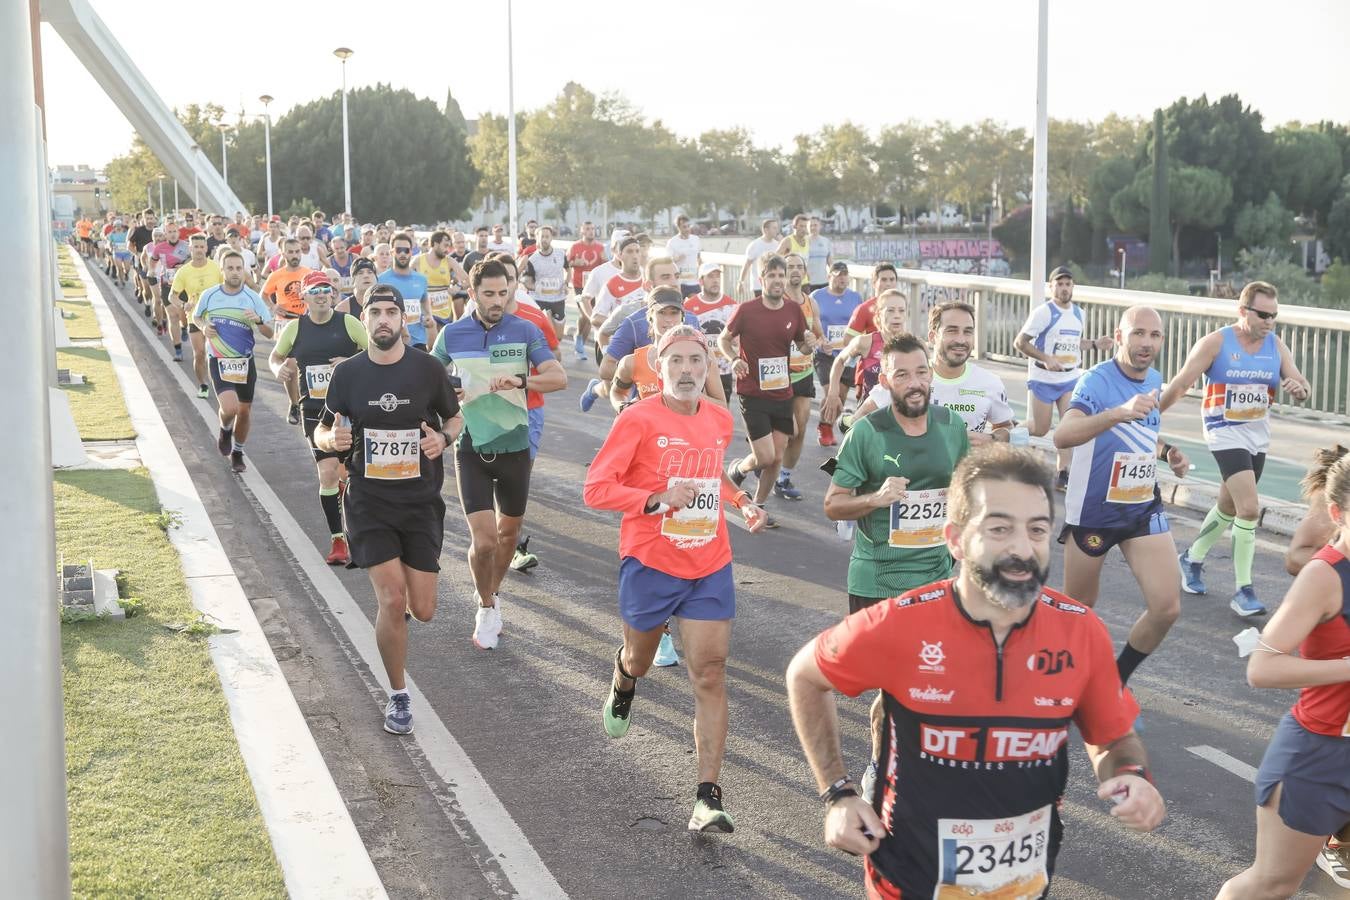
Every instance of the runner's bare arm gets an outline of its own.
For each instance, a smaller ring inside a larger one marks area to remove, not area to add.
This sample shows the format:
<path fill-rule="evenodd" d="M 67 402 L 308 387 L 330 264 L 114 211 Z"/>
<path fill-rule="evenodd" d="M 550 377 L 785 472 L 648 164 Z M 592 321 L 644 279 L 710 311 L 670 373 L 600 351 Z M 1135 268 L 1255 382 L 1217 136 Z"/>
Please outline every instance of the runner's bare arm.
<path fill-rule="evenodd" d="M 734 366 L 736 362 L 739 358 L 739 354 L 735 346 L 735 336 L 729 330 L 724 328 L 718 335 L 717 342 L 717 348 L 724 358 L 732 362 Z"/>
<path fill-rule="evenodd" d="M 1306 566 L 1295 579 L 1261 636 L 1262 644 L 1249 657 L 1247 675 L 1249 685 L 1258 688 L 1293 689 L 1350 682 L 1350 659 L 1306 659 L 1292 654 L 1316 626 L 1340 614 L 1342 602 L 1339 576 L 1332 567 L 1319 561 Z"/>
<path fill-rule="evenodd" d="M 848 774 L 843 762 L 836 700 L 833 696 L 834 687 L 820 670 L 815 658 L 815 641 L 811 641 L 801 648 L 790 662 L 786 673 L 787 691 L 794 726 L 816 781 L 817 789 L 823 791 Z"/>
<path fill-rule="evenodd" d="M 1131 729 L 1128 733 L 1110 744 L 1098 747 L 1088 744 L 1086 748 L 1099 780 L 1098 798 L 1109 799 L 1115 803 L 1110 812 L 1126 826 L 1136 831 L 1151 831 L 1160 824 L 1165 814 L 1165 806 L 1160 794 L 1151 782 L 1140 771 L 1147 773 L 1147 753 L 1137 734 Z"/>
<path fill-rule="evenodd" d="M 832 363 L 826 393 L 821 405 L 821 415 L 822 421 L 833 424 L 842 409 L 845 388 L 842 383 L 843 375 L 850 359 L 862 356 L 871 341 L 871 333 L 854 336 L 835 357 Z"/>
<path fill-rule="evenodd" d="M 831 521 L 855 521 L 861 519 L 874 510 L 888 505 L 899 500 L 904 493 L 908 483 L 907 478 L 889 476 L 877 491 L 871 493 L 858 495 L 855 489 L 844 487 L 831 481 L 824 498 L 824 512 Z"/>
<path fill-rule="evenodd" d="M 1290 352 L 1282 339 L 1276 338 L 1281 358 L 1281 367 L 1280 372 L 1283 389 L 1300 402 L 1306 399 L 1311 393 L 1311 386 L 1309 381 L 1299 370 Z"/>
<path fill-rule="evenodd" d="M 1019 333 L 1014 342 L 1014 348 L 1025 356 L 1042 363 L 1051 371 L 1061 371 L 1060 363 L 1051 355 L 1043 352 L 1035 347 L 1031 336 L 1024 333 Z"/>
<path fill-rule="evenodd" d="M 1328 512 L 1323 492 L 1318 490 L 1309 494 L 1306 498 L 1309 508 L 1308 512 L 1299 523 L 1292 537 L 1284 558 L 1286 571 L 1292 576 L 1296 575 L 1307 565 L 1313 554 L 1326 544 L 1336 540 L 1337 529 Z"/>
<path fill-rule="evenodd" d="M 729 404 L 723 388 L 719 371 L 716 365 L 709 364 L 706 377 L 704 393 L 713 401 L 724 407 Z"/>
<path fill-rule="evenodd" d="M 1053 441 L 1056 449 L 1070 449 L 1084 444 L 1118 424 L 1127 421 L 1122 407 L 1114 407 L 1090 416 L 1079 409 L 1071 408 L 1062 413 L 1059 425 L 1053 430 Z M 1138 395 L 1143 398 L 1149 395 Z"/>
<path fill-rule="evenodd" d="M 608 394 L 608 399 L 616 412 L 622 411 L 625 405 L 631 398 L 634 358 L 631 354 L 626 356 L 618 363 Z"/>
<path fill-rule="evenodd" d="M 1222 342 L 1222 332 L 1214 332 L 1201 339 L 1192 349 L 1178 373 L 1165 386 L 1159 401 L 1159 409 L 1164 412 L 1177 402 L 1199 379 L 1202 374 L 1213 362 L 1216 357 Z"/>

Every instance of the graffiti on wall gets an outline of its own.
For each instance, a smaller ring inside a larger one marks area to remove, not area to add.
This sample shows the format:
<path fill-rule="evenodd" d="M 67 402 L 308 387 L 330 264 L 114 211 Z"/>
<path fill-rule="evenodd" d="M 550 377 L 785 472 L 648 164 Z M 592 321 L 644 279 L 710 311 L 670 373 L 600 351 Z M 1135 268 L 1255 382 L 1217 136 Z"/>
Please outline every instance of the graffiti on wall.
<path fill-rule="evenodd" d="M 888 260 L 901 266 L 959 274 L 1006 276 L 1012 273 L 999 241 L 979 238 L 910 238 L 898 237 L 861 238 L 854 241 L 852 258 L 859 262 L 876 262 Z M 843 256 L 838 253 L 838 242 L 836 242 L 836 256 Z"/>

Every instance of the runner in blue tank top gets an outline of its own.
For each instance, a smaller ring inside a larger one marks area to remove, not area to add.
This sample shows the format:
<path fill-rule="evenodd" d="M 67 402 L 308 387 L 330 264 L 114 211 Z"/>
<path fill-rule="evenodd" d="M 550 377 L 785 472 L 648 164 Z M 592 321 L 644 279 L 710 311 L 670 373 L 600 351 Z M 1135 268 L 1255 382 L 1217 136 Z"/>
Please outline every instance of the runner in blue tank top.
<path fill-rule="evenodd" d="M 1180 612 L 1179 591 L 1169 565 L 1176 551 L 1157 485 L 1156 466 L 1163 460 L 1182 478 L 1190 466 L 1183 452 L 1159 440 L 1161 376 L 1153 366 L 1164 340 L 1162 317 L 1152 308 L 1137 306 L 1125 310 L 1115 333 L 1116 355 L 1088 370 L 1079 380 L 1054 436 L 1056 448 L 1074 451 L 1065 504 L 1067 522 L 1058 539 L 1065 545 L 1065 593 L 1091 607 L 1096 603 L 1105 555 L 1118 544 L 1143 594 L 1146 609 L 1135 622 L 1116 661 L 1122 683 L 1127 682 L 1134 669 L 1159 646 Z"/>
<path fill-rule="evenodd" d="M 1277 289 L 1267 282 L 1250 282 L 1238 296 L 1238 322 L 1208 335 L 1195 344 L 1182 368 L 1163 391 L 1160 404 L 1165 411 L 1204 375 L 1205 385 L 1202 414 L 1205 437 L 1223 478 L 1217 504 L 1210 509 L 1193 544 L 1179 556 L 1183 590 L 1194 595 L 1206 593 L 1202 569 L 1204 557 L 1231 526 L 1236 591 L 1229 606 L 1243 618 L 1266 613 L 1253 588 L 1252 568 L 1255 552 L 1255 531 L 1260 510 L 1257 486 L 1270 442 L 1269 411 L 1280 389 L 1298 403 L 1306 399 L 1312 390 L 1308 381 L 1300 372 L 1286 346 L 1274 331 L 1278 308 Z"/>

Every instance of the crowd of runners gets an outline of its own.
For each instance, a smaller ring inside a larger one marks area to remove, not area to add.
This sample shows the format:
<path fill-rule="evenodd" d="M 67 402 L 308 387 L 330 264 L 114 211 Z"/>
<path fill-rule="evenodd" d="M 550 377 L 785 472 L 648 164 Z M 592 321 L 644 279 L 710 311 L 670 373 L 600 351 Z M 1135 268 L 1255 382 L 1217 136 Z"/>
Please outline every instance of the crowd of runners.
<path fill-rule="evenodd" d="M 1103 800 L 1124 827 L 1148 832 L 1164 818 L 1128 681 L 1181 616 L 1181 593 L 1207 594 L 1206 555 L 1231 530 L 1234 613 L 1247 619 L 1267 613 L 1253 582 L 1260 477 L 1271 442 L 1272 404 L 1304 401 L 1312 389 L 1276 332 L 1277 287 L 1253 281 L 1236 300 L 1233 323 L 1202 338 L 1170 382 L 1155 368 L 1166 336 L 1163 316 L 1145 305 L 1124 308 L 1111 334 L 1088 335 L 1069 269 L 1055 269 L 1015 341 L 1028 363 L 1028 420 L 1018 423 L 999 375 L 975 362 L 977 309 L 958 300 L 932 306 L 921 324 L 892 264 L 872 266 L 865 297 L 813 217 L 796 216 L 786 236 L 768 219 L 734 274 L 706 258 L 685 216 L 662 247 L 647 234 L 617 228 L 603 244 L 589 221 L 565 250 L 546 223 L 513 238 L 500 227 L 415 233 L 392 222 L 358 226 L 351 217 L 228 217 L 187 210 L 162 220 L 151 210 L 76 222 L 75 243 L 129 296 L 219 411 L 218 450 L 234 473 L 244 473 L 260 338 L 272 342 L 266 369 L 287 391 L 289 420 L 316 460 L 315 487 L 330 536 L 328 563 L 366 569 L 378 602 L 375 630 L 390 689 L 383 728 L 409 735 L 415 716 L 405 684 L 409 626 L 436 613 L 449 459 L 467 534 L 473 644 L 489 651 L 503 638 L 505 575 L 542 565 L 524 532 L 532 469 L 548 415 L 591 415 L 601 399 L 614 417 L 577 493 L 589 508 L 619 512 L 616 650 L 597 730 L 621 740 L 642 711 L 639 684 L 652 667 L 686 663 L 694 697 L 695 788 L 689 830 L 734 831 L 720 777 L 729 719 L 725 675 L 737 602 L 727 507 L 758 541 L 808 495 L 851 542 L 840 623 L 806 643 L 786 667 L 791 715 L 821 796 L 827 845 L 864 857 L 868 897 L 1042 897 L 1065 837 L 1058 807 L 1067 785 L 1070 724 L 1080 729 Z M 1340 445 L 1322 452 L 1306 482 L 1309 513 L 1290 546 L 1286 567 L 1295 580 L 1250 653 L 1253 686 L 1302 689 L 1297 704 L 1280 723 L 1256 778 L 1257 852 L 1251 867 L 1221 887 L 1221 898 L 1289 897 L 1314 863 L 1350 888 L 1350 624 L 1350 459 Z M 1223 478 L 1217 502 L 1189 547 L 1176 547 L 1159 490 L 1159 466 L 1184 479 L 1191 461 L 1161 436 L 1162 417 L 1199 382 L 1203 432 Z M 1094 612 L 1105 558 L 1118 546 L 1143 598 L 1143 610 L 1118 650 Z M 834 696 L 873 692 L 870 753 L 855 781 L 843 756 Z M 810 434 L 837 452 L 820 475 L 796 468 Z M 568 388 L 568 368 L 588 378 L 577 409 L 547 396 Z M 1056 543 L 1062 545 L 1063 585 L 1048 585 Z M 1051 434 L 1055 463 L 1026 442 Z M 1056 493 L 1063 493 L 1064 522 L 1056 528 Z"/>

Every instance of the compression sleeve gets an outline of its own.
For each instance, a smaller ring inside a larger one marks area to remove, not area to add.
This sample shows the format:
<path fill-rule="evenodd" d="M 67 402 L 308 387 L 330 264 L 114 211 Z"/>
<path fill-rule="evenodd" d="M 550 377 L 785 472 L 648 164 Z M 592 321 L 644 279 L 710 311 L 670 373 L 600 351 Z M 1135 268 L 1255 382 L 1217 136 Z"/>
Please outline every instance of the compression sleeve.
<path fill-rule="evenodd" d="M 284 357 L 289 356 L 294 346 L 295 339 L 298 334 L 300 320 L 297 318 L 289 321 L 284 328 L 280 335 L 276 338 L 275 350 L 278 354 Z"/>
<path fill-rule="evenodd" d="M 346 332 L 350 339 L 362 350 L 367 350 L 369 343 L 369 336 L 365 327 L 358 318 L 349 314 L 343 314 Z"/>

